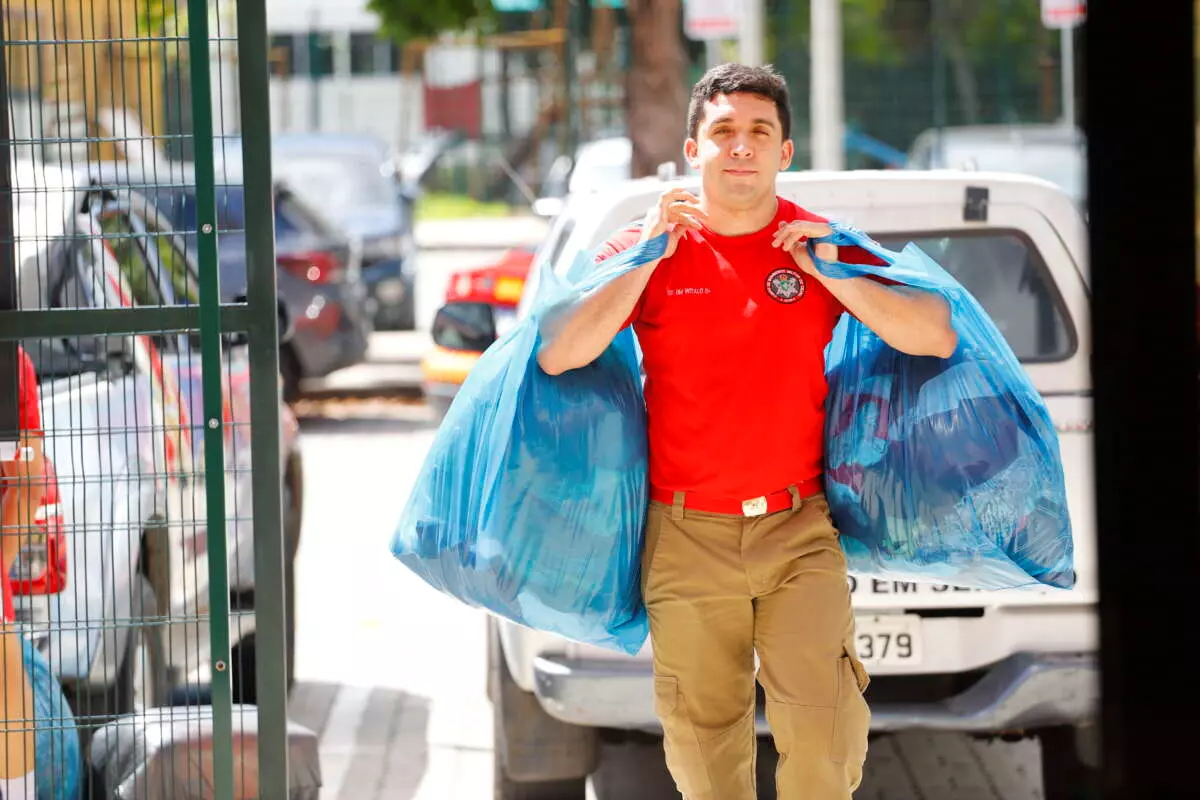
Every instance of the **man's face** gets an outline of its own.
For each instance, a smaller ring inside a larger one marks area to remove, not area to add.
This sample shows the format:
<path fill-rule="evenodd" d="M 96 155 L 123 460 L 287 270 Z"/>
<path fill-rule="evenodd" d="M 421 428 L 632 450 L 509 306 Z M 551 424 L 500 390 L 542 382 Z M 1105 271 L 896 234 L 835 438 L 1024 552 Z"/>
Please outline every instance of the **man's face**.
<path fill-rule="evenodd" d="M 743 93 L 721 94 L 706 102 L 696 137 L 685 143 L 685 155 L 691 167 L 700 173 L 705 194 L 719 204 L 738 208 L 751 206 L 766 196 L 773 196 L 777 173 L 789 166 L 793 153 L 792 140 L 783 140 L 781 122 L 774 102 L 758 95 Z"/>

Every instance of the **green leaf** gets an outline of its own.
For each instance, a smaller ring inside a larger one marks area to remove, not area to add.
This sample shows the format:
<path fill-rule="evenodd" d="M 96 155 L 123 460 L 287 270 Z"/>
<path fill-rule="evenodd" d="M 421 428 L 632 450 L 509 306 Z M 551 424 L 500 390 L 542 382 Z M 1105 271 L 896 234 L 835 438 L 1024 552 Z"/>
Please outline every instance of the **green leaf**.
<path fill-rule="evenodd" d="M 431 38 L 447 32 L 465 32 L 488 33 L 495 29 L 498 13 L 489 0 L 369 0 L 368 8 L 380 17 L 382 29 L 400 44 L 414 39 Z"/>

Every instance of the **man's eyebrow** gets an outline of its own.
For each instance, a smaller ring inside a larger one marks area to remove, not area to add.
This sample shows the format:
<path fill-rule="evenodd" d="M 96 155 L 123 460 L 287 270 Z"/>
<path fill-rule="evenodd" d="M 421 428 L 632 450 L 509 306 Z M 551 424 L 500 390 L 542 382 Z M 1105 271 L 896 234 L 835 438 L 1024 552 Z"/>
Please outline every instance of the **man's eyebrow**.
<path fill-rule="evenodd" d="M 714 127 L 720 124 L 731 122 L 733 118 L 733 114 L 726 114 L 715 119 L 710 122 L 709 126 Z M 751 121 L 753 125 L 767 125 L 773 127 L 777 127 L 776 121 L 768 118 L 757 118 Z"/>

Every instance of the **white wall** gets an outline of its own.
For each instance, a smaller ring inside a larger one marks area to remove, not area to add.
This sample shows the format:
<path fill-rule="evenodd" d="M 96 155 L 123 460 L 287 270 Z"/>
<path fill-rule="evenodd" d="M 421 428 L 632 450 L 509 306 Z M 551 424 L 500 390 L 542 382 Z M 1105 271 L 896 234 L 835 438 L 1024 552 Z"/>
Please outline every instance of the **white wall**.
<path fill-rule="evenodd" d="M 334 29 L 360 31 L 373 31 L 379 27 L 379 17 L 367 10 L 367 0 L 266 0 L 267 24 L 268 34 L 306 32 L 311 28 Z"/>
<path fill-rule="evenodd" d="M 381 75 L 323 79 L 313 83 L 307 77 L 271 78 L 270 83 L 272 130 L 277 133 L 317 131 L 336 132 L 370 132 L 397 146 L 418 139 L 424 129 L 423 95 L 420 75 L 406 80 L 397 75 Z M 530 78 L 514 81 L 511 97 L 511 119 L 515 136 L 527 132 L 535 121 L 539 110 L 537 85 Z M 483 88 L 483 129 L 489 137 L 499 136 L 501 130 L 500 87 L 496 81 L 488 79 Z M 312 117 L 314 100 L 317 107 L 317 120 L 314 128 Z"/>

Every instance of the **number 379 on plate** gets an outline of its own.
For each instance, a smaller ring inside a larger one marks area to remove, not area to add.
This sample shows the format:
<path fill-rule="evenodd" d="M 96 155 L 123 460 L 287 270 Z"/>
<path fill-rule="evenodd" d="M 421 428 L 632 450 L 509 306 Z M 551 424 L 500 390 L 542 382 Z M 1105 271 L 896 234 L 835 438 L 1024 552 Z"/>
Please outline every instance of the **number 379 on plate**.
<path fill-rule="evenodd" d="M 920 665 L 922 658 L 921 618 L 916 615 L 882 615 L 858 617 L 856 621 L 855 642 L 858 659 L 868 668 L 875 666 L 895 666 L 906 667 Z"/>

